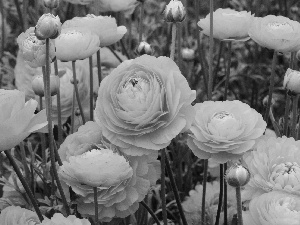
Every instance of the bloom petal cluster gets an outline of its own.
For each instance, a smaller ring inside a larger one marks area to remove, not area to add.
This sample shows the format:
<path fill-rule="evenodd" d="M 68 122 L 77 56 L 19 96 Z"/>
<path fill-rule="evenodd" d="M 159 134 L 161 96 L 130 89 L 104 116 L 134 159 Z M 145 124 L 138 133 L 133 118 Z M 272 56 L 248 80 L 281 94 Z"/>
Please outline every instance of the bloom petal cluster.
<path fill-rule="evenodd" d="M 99 8 L 100 12 L 109 12 L 107 11 L 117 12 L 124 11 L 124 12 L 129 14 L 133 13 L 133 12 L 135 8 L 139 3 L 137 0 L 121 0 L 123 1 L 115 0 L 97 0 L 97 4 Z"/>
<path fill-rule="evenodd" d="M 156 151 L 168 146 L 172 139 L 181 132 L 183 132 L 189 128 L 194 117 L 194 111 L 191 104 L 195 97 L 195 92 L 190 89 L 186 80 L 175 63 L 170 58 L 164 57 L 157 58 L 152 56 L 144 55 L 132 60 L 125 61 L 114 70 L 101 83 L 96 104 L 95 115 L 96 121 L 102 128 L 104 137 L 114 144 L 120 147 L 124 153 L 132 155 L 141 155 Z"/>
<path fill-rule="evenodd" d="M 227 161 L 241 158 L 244 153 L 252 148 L 256 139 L 263 135 L 266 128 L 266 123 L 263 119 L 262 116 L 248 105 L 237 100 L 233 101 L 215 101 L 217 102 L 210 101 L 206 101 L 202 103 L 199 103 L 194 106 L 196 113 L 195 120 L 190 129 L 191 134 L 188 140 L 188 145 L 195 155 L 200 158 L 205 159 L 211 158 L 220 163 L 223 163 Z"/>
<path fill-rule="evenodd" d="M 89 30 L 97 35 L 98 35 L 100 42 L 100 47 L 108 46 L 109 45 L 113 44 L 121 39 L 127 31 L 127 30 L 125 26 L 117 26 L 116 19 L 108 16 L 96 16 L 92 14 L 89 14 L 85 17 L 74 17 L 73 19 L 65 21 L 63 25 L 62 26 L 63 29 L 67 28 L 82 27 L 88 28 Z"/>
<path fill-rule="evenodd" d="M 151 186 L 155 184 L 160 174 L 159 163 L 157 160 L 157 152 L 148 156 L 137 157 L 124 155 L 116 146 L 110 144 L 102 139 L 101 128 L 94 122 L 88 122 L 79 128 L 78 132 L 68 136 L 66 140 L 59 149 L 59 153 L 63 161 L 63 165 L 59 170 L 59 175 L 67 191 L 70 186 L 77 196 L 76 202 L 78 203 L 77 210 L 83 215 L 95 216 L 94 201 L 94 192 L 93 187 L 97 187 L 98 191 L 98 216 L 101 221 L 109 221 L 115 217 L 119 217 L 124 218 L 137 210 L 139 205 L 138 203 L 142 201 L 148 192 Z"/>
<path fill-rule="evenodd" d="M 0 151 L 11 149 L 25 139 L 29 134 L 38 130 L 46 126 L 47 125 L 46 112 L 45 110 L 40 111 L 37 115 L 34 114 L 38 103 L 32 99 L 25 103 L 25 94 L 17 90 L 6 90 L 0 89 L 0 134 Z"/>
<path fill-rule="evenodd" d="M 40 224 L 40 221 L 36 213 L 32 211 L 22 208 L 18 206 L 9 206 L 2 210 L 0 214 L 0 219 L 1 225 L 33 225 Z"/>
<path fill-rule="evenodd" d="M 255 17 L 252 22 L 248 32 L 250 37 L 257 43 L 262 46 L 270 49 L 274 49 L 276 51 L 283 52 L 287 52 L 298 51 L 300 48 L 300 23 L 296 21 L 291 20 L 288 18 L 281 16 L 269 15 L 265 17 Z"/>
<path fill-rule="evenodd" d="M 249 206 L 249 210 L 243 213 L 244 224 L 247 225 L 298 225 L 300 220 L 300 197 L 295 195 L 290 194 L 277 191 L 261 194 L 260 196 L 255 198 L 250 202 Z"/>
<path fill-rule="evenodd" d="M 244 155 L 243 159 L 252 176 L 248 184 L 246 185 L 242 195 L 243 199 L 248 200 L 263 193 L 277 190 L 284 191 L 295 194 L 300 194 L 300 157 L 299 153 L 300 149 L 300 141 L 296 141 L 292 138 L 282 137 L 283 138 L 266 137 L 262 137 L 255 146 L 254 150 Z"/>
<path fill-rule="evenodd" d="M 46 65 L 46 45 L 45 40 L 40 40 L 35 36 L 34 31 L 35 27 L 29 27 L 31 28 L 27 29 L 25 33 L 24 32 L 19 35 L 17 39 L 17 43 L 18 43 L 21 54 L 22 54 L 25 61 L 29 65 L 34 68 L 41 67 Z M 55 56 L 55 47 L 52 41 L 50 41 L 49 44 L 49 60 L 51 61 Z"/>
<path fill-rule="evenodd" d="M 73 215 L 69 215 L 68 217 L 64 217 L 61 213 L 55 213 L 52 217 L 51 219 L 44 219 L 40 225 L 91 225 L 91 224 L 88 219 L 80 219 Z"/>

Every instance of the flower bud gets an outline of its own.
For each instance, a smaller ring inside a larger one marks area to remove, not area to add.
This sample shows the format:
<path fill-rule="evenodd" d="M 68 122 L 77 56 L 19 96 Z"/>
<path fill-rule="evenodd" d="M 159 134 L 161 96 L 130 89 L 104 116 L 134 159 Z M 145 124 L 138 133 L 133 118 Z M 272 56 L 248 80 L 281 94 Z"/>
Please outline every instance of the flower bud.
<path fill-rule="evenodd" d="M 168 5 L 166 5 L 164 12 L 164 18 L 166 22 L 181 22 L 185 19 L 186 13 L 186 11 L 181 1 L 175 0 L 171 0 Z"/>
<path fill-rule="evenodd" d="M 74 84 L 74 79 L 73 76 L 70 80 L 71 84 Z M 76 84 L 80 83 L 79 82 L 79 81 L 76 77 Z"/>
<path fill-rule="evenodd" d="M 284 77 L 283 86 L 286 89 L 292 93 L 290 94 L 300 94 L 300 72 L 295 70 L 293 70 L 289 68 L 286 72 Z"/>
<path fill-rule="evenodd" d="M 145 55 L 143 54 L 151 55 L 153 54 L 153 50 L 150 45 L 151 44 L 146 43 L 148 42 L 142 41 L 139 45 L 137 49 L 137 53 L 140 55 Z"/>
<path fill-rule="evenodd" d="M 269 95 L 268 95 L 264 97 L 263 102 L 263 104 L 266 108 L 268 104 Z M 271 105 L 274 105 L 275 103 L 275 101 L 273 97 L 271 100 Z"/>
<path fill-rule="evenodd" d="M 43 40 L 48 38 L 53 39 L 57 38 L 59 35 L 61 31 L 61 24 L 60 20 L 58 16 L 55 17 L 54 15 L 50 14 L 43 14 L 39 19 L 36 26 L 35 27 L 35 34 L 38 39 Z"/>
<path fill-rule="evenodd" d="M 44 1 L 44 6 L 50 9 L 52 9 L 57 8 L 59 4 L 59 0 L 44 0 L 43 3 Z"/>
<path fill-rule="evenodd" d="M 37 75 L 32 81 L 32 88 L 35 94 L 41 97 L 45 96 L 44 95 L 44 85 L 43 76 L 41 75 Z M 58 89 L 60 85 L 60 81 L 58 76 L 52 75 L 50 75 L 50 90 L 51 96 L 53 96 L 57 94 Z"/>
<path fill-rule="evenodd" d="M 249 182 L 250 178 L 250 174 L 249 170 L 245 167 L 241 165 L 235 164 L 228 169 L 225 176 L 227 182 L 230 186 L 237 187 L 243 186 L 247 184 Z"/>
<path fill-rule="evenodd" d="M 193 49 L 187 48 L 183 48 L 182 51 L 182 58 L 187 61 L 189 61 L 194 60 L 195 56 L 195 51 Z"/>

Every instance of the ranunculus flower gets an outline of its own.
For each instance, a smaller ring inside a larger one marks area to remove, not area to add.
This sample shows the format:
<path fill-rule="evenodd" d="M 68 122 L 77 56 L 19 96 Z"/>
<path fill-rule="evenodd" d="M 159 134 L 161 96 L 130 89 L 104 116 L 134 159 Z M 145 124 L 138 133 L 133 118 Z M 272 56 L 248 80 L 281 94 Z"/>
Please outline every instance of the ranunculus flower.
<path fill-rule="evenodd" d="M 98 187 L 98 197 L 99 217 L 101 221 L 109 221 L 115 217 L 119 217 L 123 218 L 135 212 L 138 208 L 138 203 L 142 201 L 148 192 L 151 186 L 155 184 L 160 175 L 159 161 L 157 161 L 157 153 L 151 154 L 147 156 L 135 157 L 125 155 L 115 146 L 108 143 L 102 140 L 101 129 L 95 122 L 90 121 L 80 127 L 78 131 L 68 136 L 64 143 L 60 146 L 59 153 L 63 161 L 63 165 L 59 170 L 59 174 L 66 192 L 70 186 L 77 195 L 76 199 L 78 210 L 82 215 L 95 215 L 93 187 Z"/>
<path fill-rule="evenodd" d="M 220 163 L 224 163 L 228 161 L 241 158 L 244 153 L 252 148 L 255 143 L 255 139 L 256 139 L 263 135 L 266 128 L 266 123 L 263 119 L 262 116 L 248 105 L 237 100 L 233 101 L 215 101 L 217 102 L 210 101 L 206 101 L 202 103 L 199 103 L 194 106 L 196 113 L 195 120 L 190 128 L 191 134 L 188 140 L 188 145 L 195 155 L 200 158 L 205 159 L 211 158 Z"/>
<path fill-rule="evenodd" d="M 45 66 L 46 64 L 46 44 L 45 40 L 38 40 L 36 36 L 34 34 L 34 27 L 29 27 L 31 28 L 27 29 L 25 33 L 24 32 L 19 35 L 17 41 L 20 51 L 21 52 L 26 63 L 27 63 L 33 68 Z M 49 60 L 51 61 L 55 56 L 55 47 L 52 41 L 50 41 L 49 44 Z"/>
<path fill-rule="evenodd" d="M 44 219 L 40 225 L 91 225 L 91 224 L 88 219 L 80 219 L 73 215 L 69 215 L 68 217 L 64 217 L 61 213 L 55 213 L 52 217 L 51 219 Z"/>
<path fill-rule="evenodd" d="M 68 28 L 79 27 L 83 27 L 87 28 L 92 32 L 98 35 L 98 36 L 100 40 L 100 47 L 108 46 L 109 45 L 113 44 L 121 39 L 127 31 L 126 27 L 124 26 L 117 26 L 116 19 L 111 17 L 105 16 L 96 16 L 92 14 L 89 14 L 85 17 L 74 17 L 73 19 L 65 21 L 62 26 L 63 29 Z"/>
<path fill-rule="evenodd" d="M 66 28 L 61 30 L 61 34 L 55 39 L 56 55 L 57 59 L 63 61 L 74 61 L 83 59 L 87 58 L 91 56 L 99 50 L 99 46 L 100 42 L 98 36 L 92 33 L 89 29 L 76 27 L 77 28 Z"/>
<path fill-rule="evenodd" d="M 95 0 L 96 3 L 100 12 L 110 12 L 108 11 L 116 12 L 125 11 L 125 13 L 129 13 L 129 14 L 133 13 L 133 12 L 135 8 L 139 3 L 137 0 L 101 0 Z"/>
<path fill-rule="evenodd" d="M 250 37 L 257 43 L 262 46 L 271 49 L 281 52 L 287 52 L 298 51 L 300 48 L 300 23 L 296 21 L 291 20 L 288 18 L 281 16 L 269 15 L 265 17 L 255 17 L 252 21 L 251 25 L 248 32 Z"/>
<path fill-rule="evenodd" d="M 248 30 L 251 24 L 253 17 L 250 12 L 243 11 L 239 12 L 228 8 L 224 9 L 220 8 L 213 13 L 213 37 L 217 39 L 223 40 L 244 41 L 249 40 Z M 205 35 L 210 36 L 210 13 L 205 18 L 200 20 L 197 24 L 202 30 Z"/>
<path fill-rule="evenodd" d="M 195 188 L 195 189 L 190 191 L 189 194 L 186 198 L 182 203 L 182 205 L 188 224 L 201 224 L 202 197 L 203 186 L 199 184 Z M 217 212 L 219 197 L 220 183 L 217 181 L 211 183 L 207 183 L 206 192 L 206 199 L 205 197 L 206 205 L 206 220 L 207 220 L 205 224 L 214 224 L 215 222 Z M 227 203 L 228 207 L 228 220 L 230 223 L 235 213 L 236 215 L 236 204 L 235 189 L 229 186 L 228 187 Z M 221 212 L 219 224 L 223 224 L 223 212 Z"/>
<path fill-rule="evenodd" d="M 300 72 L 296 70 L 291 70 L 293 69 L 288 68 L 285 74 L 283 83 L 283 87 L 289 91 L 295 94 L 300 94 Z"/>
<path fill-rule="evenodd" d="M 255 146 L 253 151 L 245 154 L 243 159 L 251 174 L 250 182 L 245 187 L 245 189 L 242 194 L 243 199 L 248 200 L 263 193 L 278 190 L 300 195 L 300 153 L 300 141 L 296 141 L 292 138 L 282 137 L 283 138 L 266 137 L 262 137 Z"/>
<path fill-rule="evenodd" d="M 25 103 L 25 94 L 17 90 L 6 90 L 0 89 L 0 147 L 0 151 L 11 149 L 25 139 L 29 134 L 38 130 L 46 126 L 47 122 L 45 109 L 35 115 L 34 113 L 36 109 L 38 103 L 34 100 L 30 100 Z"/>
<path fill-rule="evenodd" d="M 299 225 L 300 219 L 300 196 L 284 193 L 277 191 L 272 191 L 274 192 L 267 193 L 255 198 L 250 202 L 249 207 L 249 211 L 243 212 L 244 225 Z"/>
<path fill-rule="evenodd" d="M 190 126 L 194 117 L 194 111 L 191 105 L 192 101 L 195 100 L 195 92 L 190 89 L 186 80 L 175 63 L 170 58 L 164 57 L 157 58 L 152 56 L 144 55 L 133 60 L 129 60 L 124 62 L 107 76 L 101 83 L 96 104 L 95 115 L 96 121 L 102 128 L 104 136 L 112 143 L 120 147 L 125 154 L 136 155 L 149 154 L 150 152 L 157 151 L 168 146 L 172 139 L 181 132 L 187 130 Z"/>
<path fill-rule="evenodd" d="M 40 224 L 40 221 L 36 213 L 32 211 L 22 208 L 18 206 L 10 206 L 1 211 L 0 218 L 1 225 L 31 225 Z"/>

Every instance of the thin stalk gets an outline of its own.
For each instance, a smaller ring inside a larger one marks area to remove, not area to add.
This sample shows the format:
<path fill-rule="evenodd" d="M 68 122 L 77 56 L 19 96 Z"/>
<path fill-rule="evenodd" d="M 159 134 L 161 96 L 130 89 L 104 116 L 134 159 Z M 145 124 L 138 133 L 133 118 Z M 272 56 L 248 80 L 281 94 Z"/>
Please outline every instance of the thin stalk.
<path fill-rule="evenodd" d="M 228 52 L 227 59 L 226 74 L 225 86 L 224 101 L 228 100 L 227 99 L 228 92 L 229 80 L 230 75 L 231 61 L 231 52 L 232 43 L 230 40 L 228 43 Z"/>
<path fill-rule="evenodd" d="M 125 47 L 124 42 L 121 38 L 120 40 L 120 42 L 123 52 L 124 50 L 124 53 L 128 59 L 132 59 L 131 58 L 126 48 Z"/>
<path fill-rule="evenodd" d="M 182 58 L 181 49 L 182 33 L 182 29 L 183 23 L 179 23 L 178 26 L 178 39 L 177 37 L 178 44 L 177 49 L 178 47 L 177 54 L 177 60 L 178 66 L 181 71 L 182 67 Z"/>
<path fill-rule="evenodd" d="M 5 32 L 5 22 L 4 7 L 3 0 L 0 0 L 0 10 L 2 18 L 1 17 L 2 21 L 1 28 L 2 37 L 1 42 L 1 47 L 0 58 L 1 60 L 4 53 L 5 43 L 5 38 L 6 40 L 5 35 L 6 35 Z M 3 79 L 0 79 L 0 89 L 1 87 L 1 80 Z"/>
<path fill-rule="evenodd" d="M 72 103 L 71 118 L 71 128 L 70 133 L 73 134 L 74 132 L 75 115 L 75 104 L 76 98 L 74 84 L 73 86 L 73 92 Z"/>
<path fill-rule="evenodd" d="M 207 178 L 208 170 L 208 159 L 204 159 L 203 162 L 204 171 L 203 172 L 203 182 L 202 186 L 203 184 L 202 198 L 201 215 L 201 225 L 205 225 L 206 221 L 205 218 L 206 220 L 205 214 L 206 216 L 206 204 L 205 200 L 206 194 Z"/>
<path fill-rule="evenodd" d="M 291 56 L 289 64 L 289 68 L 294 69 L 294 64 L 295 60 L 296 52 L 291 52 L 291 54 L 290 58 Z"/>
<path fill-rule="evenodd" d="M 167 172 L 169 176 L 171 185 L 174 195 L 177 205 L 180 216 L 182 220 L 183 225 L 188 225 L 188 224 L 185 217 L 181 203 L 180 197 L 179 194 L 175 180 L 172 172 L 168 158 L 168 157 L 166 154 L 165 160 Z"/>
<path fill-rule="evenodd" d="M 89 61 L 90 77 L 90 121 L 93 121 L 93 116 L 94 118 L 93 113 L 94 105 L 93 90 L 93 69 L 92 60 L 92 56 L 89 57 Z"/>
<path fill-rule="evenodd" d="M 174 62 L 175 52 L 176 36 L 177 30 L 177 25 L 176 23 L 172 23 L 172 37 L 171 48 L 170 57 Z"/>
<path fill-rule="evenodd" d="M 268 121 L 269 113 L 271 105 L 272 96 L 274 88 L 275 82 L 275 69 L 277 58 L 277 51 L 274 51 L 273 55 L 272 66 L 270 81 L 269 92 L 268 97 L 268 101 L 266 111 L 264 117 L 264 119 L 267 123 Z"/>
<path fill-rule="evenodd" d="M 241 189 L 240 187 L 236 187 L 236 191 L 237 207 L 238 223 L 238 225 L 243 225 L 242 210 L 242 206 L 241 193 Z"/>
<path fill-rule="evenodd" d="M 298 94 L 294 96 L 293 97 L 292 117 L 292 123 L 291 136 L 295 138 L 295 139 L 297 138 L 296 135 L 296 129 L 298 114 L 298 106 L 299 94 Z"/>
<path fill-rule="evenodd" d="M 153 211 L 151 209 L 144 201 L 141 201 L 140 203 L 150 214 L 154 220 L 157 224 L 158 225 L 160 225 L 160 222 Z"/>
<path fill-rule="evenodd" d="M 223 193 L 224 175 L 224 171 L 223 167 L 224 168 L 223 164 L 220 164 L 220 186 L 219 199 L 217 212 L 215 225 L 219 225 L 219 221 L 222 207 Z"/>
<path fill-rule="evenodd" d="M 22 162 L 24 169 L 25 175 L 25 179 L 29 181 L 30 179 L 30 171 L 27 164 L 26 154 L 24 144 L 23 142 L 20 142 L 19 146 L 20 144 L 20 146 Z"/>
<path fill-rule="evenodd" d="M 282 136 L 280 131 L 276 123 L 273 113 L 273 105 L 271 105 L 270 114 L 270 116 L 269 114 L 273 127 L 277 137 L 281 137 Z"/>
<path fill-rule="evenodd" d="M 60 93 L 60 85 L 59 83 L 59 88 L 57 90 L 57 96 L 56 94 L 57 100 L 57 108 L 58 124 L 58 141 L 59 145 L 62 144 L 63 140 L 62 127 L 61 112 L 61 108 Z M 58 68 L 57 59 L 56 61 L 55 59 L 54 64 L 55 75 L 58 76 Z M 60 80 L 59 81 L 60 83 Z"/>
<path fill-rule="evenodd" d="M 165 151 L 166 151 L 165 149 L 161 149 L 161 191 L 162 209 L 163 221 L 164 225 L 167 225 L 167 218 L 166 201 L 166 193 L 165 176 L 165 164 L 166 160 L 165 159 L 166 155 Z"/>
<path fill-rule="evenodd" d="M 208 86 L 208 90 L 207 97 L 208 95 L 208 100 L 210 100 L 212 99 L 213 81 L 213 50 L 214 46 L 213 37 L 213 8 L 214 0 L 210 0 L 210 28 L 209 45 L 209 75 Z"/>
<path fill-rule="evenodd" d="M 123 61 L 111 47 L 112 46 L 107 46 L 107 47 L 114 55 L 119 61 L 121 64 Z"/>
<path fill-rule="evenodd" d="M 14 1 L 17 11 L 21 26 L 23 31 L 25 31 L 24 23 L 23 18 L 23 17 L 20 7 L 18 0 L 14 0 Z"/>
<path fill-rule="evenodd" d="M 28 27 L 28 18 L 27 20 L 28 12 L 28 0 L 23 0 L 23 17 L 24 29 L 25 31 Z"/>
<path fill-rule="evenodd" d="M 100 48 L 97 52 L 97 65 L 98 73 L 98 77 L 99 87 L 102 79 L 101 61 L 100 52 Z"/>
<path fill-rule="evenodd" d="M 144 10 L 144 2 L 141 2 L 140 10 L 140 14 L 139 29 L 139 44 L 142 40 L 143 32 L 143 26 Z"/>
<path fill-rule="evenodd" d="M 223 205 L 224 215 L 224 225 L 228 225 L 228 221 L 227 214 L 228 216 L 227 207 L 227 182 L 225 182 L 223 183 L 224 187 L 224 201 Z M 227 163 L 222 164 L 224 165 L 224 171 L 227 171 Z M 224 177 L 223 178 L 224 180 Z"/>
<path fill-rule="evenodd" d="M 95 213 L 95 225 L 98 225 L 99 221 L 98 216 L 98 200 L 97 191 L 97 187 L 93 187 L 94 193 L 94 199 Z"/>
<path fill-rule="evenodd" d="M 78 105 L 81 115 L 83 123 L 84 124 L 85 124 L 85 120 L 84 113 L 80 100 L 80 98 L 77 83 L 76 73 L 76 69 L 75 62 L 77 61 L 72 61 L 73 78 L 74 82 L 74 88 L 75 92 Z"/>
<path fill-rule="evenodd" d="M 64 193 L 59 179 L 58 176 L 56 168 L 55 155 L 53 144 L 54 140 L 53 135 L 52 120 L 51 113 L 51 109 L 50 80 L 50 61 L 46 60 L 45 83 L 44 82 L 45 88 L 45 89 L 46 111 L 48 123 L 48 128 L 49 148 L 51 161 L 51 165 L 55 181 L 56 181 L 57 187 L 60 193 L 65 210 L 67 215 L 70 215 L 70 210 L 68 206 L 66 198 Z M 46 59 L 48 59 L 49 59 L 49 40 L 47 37 L 46 42 Z"/>
<path fill-rule="evenodd" d="M 5 150 L 7 151 L 4 151 L 7 157 L 15 171 L 26 192 L 36 212 L 38 216 L 40 221 L 42 222 L 44 218 L 43 217 L 38 206 L 38 204 L 32 192 L 31 191 L 29 186 L 18 167 L 10 152 L 10 150 Z"/>
<path fill-rule="evenodd" d="M 287 90 L 286 95 L 285 107 L 284 122 L 283 135 L 288 136 L 288 131 L 289 117 L 290 101 L 290 95 L 289 95 Z"/>

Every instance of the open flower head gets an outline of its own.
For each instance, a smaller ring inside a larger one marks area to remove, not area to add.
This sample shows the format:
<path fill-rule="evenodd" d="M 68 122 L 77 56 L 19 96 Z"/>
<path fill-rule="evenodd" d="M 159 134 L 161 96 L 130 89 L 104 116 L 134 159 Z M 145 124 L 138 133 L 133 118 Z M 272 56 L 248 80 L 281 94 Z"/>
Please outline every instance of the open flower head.
<path fill-rule="evenodd" d="M 116 146 L 110 144 L 102 139 L 101 128 L 94 122 L 89 122 L 79 128 L 78 132 L 70 135 L 62 145 L 59 152 L 63 160 L 63 165 L 59 170 L 59 175 L 67 191 L 70 186 L 77 196 L 78 211 L 83 215 L 95 216 L 94 205 L 94 194 L 93 187 L 97 187 L 98 191 L 98 197 L 99 217 L 101 221 L 109 221 L 115 217 L 119 217 L 123 218 L 138 210 L 138 203 L 142 201 L 148 192 L 151 186 L 155 184 L 160 175 L 159 162 L 156 160 L 158 155 L 154 153 L 148 156 L 137 157 L 124 155 Z"/>
<path fill-rule="evenodd" d="M 226 41 L 245 41 L 250 39 L 248 34 L 248 30 L 251 24 L 253 17 L 250 12 L 244 11 L 239 12 L 228 8 L 226 9 L 218 8 L 213 14 L 213 36 L 214 38 Z M 198 23 L 198 25 L 202 30 L 203 33 L 208 36 L 210 35 L 210 13 L 205 18 L 201 19 Z"/>
<path fill-rule="evenodd" d="M 296 195 L 289 194 L 277 191 L 266 193 L 260 196 L 255 198 L 250 202 L 249 207 L 249 211 L 243 212 L 244 225 L 299 225 L 300 219 L 300 197 Z"/>
<path fill-rule="evenodd" d="M 34 100 L 30 100 L 25 103 L 25 94 L 17 90 L 6 90 L 0 89 L 0 147 L 0 151 L 11 149 L 25 139 L 29 134 L 38 130 L 46 126 L 47 124 L 46 114 L 45 110 L 43 110 L 37 114 L 34 114 L 38 103 Z"/>
<path fill-rule="evenodd" d="M 53 218 L 49 219 L 45 218 L 40 225 L 91 225 L 91 224 L 88 219 L 80 219 L 73 215 L 69 215 L 68 217 L 64 217 L 61 213 L 56 213 L 51 217 Z"/>
<path fill-rule="evenodd" d="M 252 22 L 248 32 L 250 37 L 257 43 L 263 47 L 270 48 L 268 49 L 273 49 L 280 52 L 289 52 L 296 51 L 300 50 L 300 23 L 296 21 L 291 20 L 288 18 L 281 16 L 269 15 L 265 17 L 255 17 Z"/>
<path fill-rule="evenodd" d="M 240 159 L 244 153 L 252 148 L 255 143 L 255 140 L 262 135 L 266 128 L 266 123 L 263 119 L 262 116 L 248 105 L 237 100 L 233 101 L 223 101 L 225 102 L 217 101 L 215 102 L 211 101 L 207 101 L 195 105 L 196 114 L 195 119 L 190 130 L 191 134 L 188 140 L 188 145 L 196 156 L 202 159 L 206 159 L 211 158 L 220 163 L 224 163 L 230 160 Z"/>
<path fill-rule="evenodd" d="M 124 26 L 117 26 L 116 19 L 108 16 L 96 16 L 92 14 L 89 14 L 85 17 L 74 17 L 73 19 L 65 21 L 63 24 L 62 28 L 83 27 L 87 28 L 93 33 L 97 34 L 100 40 L 100 47 L 102 47 L 110 45 L 115 43 L 121 39 L 127 31 L 126 27 Z"/>
<path fill-rule="evenodd" d="M 91 32 L 88 28 L 77 27 L 75 28 L 66 28 L 61 30 L 61 34 L 55 39 L 56 55 L 57 59 L 63 61 L 72 61 L 81 60 L 87 58 L 91 56 L 99 50 L 100 41 L 97 35 Z"/>
<path fill-rule="evenodd" d="M 190 89 L 186 80 L 175 63 L 170 58 L 164 57 L 157 58 L 152 56 L 144 55 L 133 60 L 129 60 L 124 62 L 115 69 L 110 75 L 103 79 L 100 86 L 95 112 L 96 121 L 102 128 L 104 137 L 114 144 L 120 147 L 126 154 L 137 155 L 148 154 L 168 146 L 171 141 L 175 136 L 189 128 L 194 117 L 194 111 L 191 104 L 195 97 L 195 92 Z"/>
<path fill-rule="evenodd" d="M 300 141 L 296 141 L 292 138 L 282 137 L 283 138 L 266 137 L 262 137 L 255 146 L 254 150 L 244 155 L 243 159 L 247 166 L 251 174 L 250 182 L 245 186 L 245 190 L 243 192 L 243 199 L 248 200 L 263 193 L 278 190 L 300 195 L 300 157 L 299 153 L 300 149 Z"/>
<path fill-rule="evenodd" d="M 32 211 L 22 208 L 18 206 L 9 206 L 2 210 L 0 214 L 0 219 L 1 225 L 35 225 L 40 223 L 40 221 L 36 213 Z"/>
<path fill-rule="evenodd" d="M 19 35 L 17 39 L 17 42 L 19 46 L 20 52 L 21 52 L 26 63 L 28 63 L 31 67 L 35 68 L 45 66 L 46 64 L 46 44 L 44 40 L 40 40 L 35 36 L 34 31 L 35 27 L 31 27 Z M 51 61 L 55 56 L 55 48 L 54 44 L 51 40 L 49 43 L 49 56 L 48 60 Z"/>

